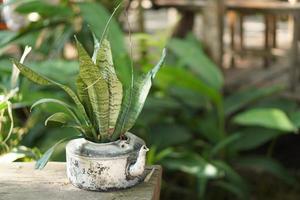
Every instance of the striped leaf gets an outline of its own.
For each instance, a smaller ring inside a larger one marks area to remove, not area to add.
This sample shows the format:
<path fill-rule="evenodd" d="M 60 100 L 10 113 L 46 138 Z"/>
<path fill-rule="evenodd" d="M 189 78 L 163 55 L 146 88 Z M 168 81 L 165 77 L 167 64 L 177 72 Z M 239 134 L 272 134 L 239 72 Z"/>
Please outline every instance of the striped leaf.
<path fill-rule="evenodd" d="M 160 60 L 157 64 L 151 71 L 144 75 L 140 77 L 138 77 L 134 83 L 131 98 L 124 98 L 120 115 L 118 119 L 117 125 L 115 131 L 113 135 L 113 139 L 117 139 L 120 135 L 125 133 L 126 132 L 130 129 L 131 129 L 139 115 L 144 105 L 147 96 L 152 85 L 152 81 L 158 71 L 162 65 L 164 61 L 166 54 L 166 50 L 164 49 Z"/>
<path fill-rule="evenodd" d="M 30 80 L 38 84 L 43 85 L 54 85 L 59 87 L 62 89 L 71 97 L 78 108 L 81 114 L 83 115 L 85 123 L 90 126 L 90 122 L 85 110 L 79 99 L 76 94 L 72 91 L 72 89 L 66 86 L 49 79 L 45 77 L 40 74 L 35 72 L 28 67 L 22 64 L 15 60 L 12 60 L 12 61 L 22 74 Z"/>
<path fill-rule="evenodd" d="M 76 82 L 77 92 L 79 98 L 82 103 L 89 118 L 91 122 L 94 127 L 97 127 L 97 123 L 95 121 L 93 115 L 93 111 L 92 106 L 89 100 L 89 97 L 87 89 L 86 91 L 87 86 L 80 77 L 78 77 Z"/>
<path fill-rule="evenodd" d="M 82 90 L 87 90 L 89 100 L 93 109 L 93 115 L 97 123 L 97 127 L 100 134 L 97 134 L 99 140 L 104 141 L 108 139 L 109 121 L 108 117 L 109 111 L 109 94 L 108 85 L 102 74 L 100 73 L 100 69 L 95 65 L 90 57 L 86 51 L 81 44 L 77 40 L 77 48 L 79 56 L 80 69 L 79 76 L 80 78 L 87 87 Z"/>
<path fill-rule="evenodd" d="M 123 90 L 121 82 L 119 81 L 114 68 L 110 44 L 108 40 L 104 39 L 100 48 L 100 44 L 96 37 L 94 35 L 94 40 L 95 48 L 93 56 L 93 60 L 99 68 L 101 73 L 106 81 L 108 85 L 109 95 L 109 111 L 108 115 L 109 121 L 109 132 L 110 136 L 113 133 L 116 123 L 121 107 L 123 94 Z"/>

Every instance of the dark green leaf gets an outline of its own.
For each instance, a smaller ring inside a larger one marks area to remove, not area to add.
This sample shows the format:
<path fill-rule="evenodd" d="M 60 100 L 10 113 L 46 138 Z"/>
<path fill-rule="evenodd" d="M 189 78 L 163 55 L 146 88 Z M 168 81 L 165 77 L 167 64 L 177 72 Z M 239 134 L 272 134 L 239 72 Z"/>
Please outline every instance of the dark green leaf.
<path fill-rule="evenodd" d="M 241 136 L 238 140 L 232 143 L 230 147 L 231 148 L 237 151 L 248 150 L 250 150 L 256 148 L 277 137 L 286 133 L 276 130 L 272 129 L 268 129 L 260 127 L 250 127 L 242 130 L 238 133 L 233 134 L 233 135 L 238 134 Z"/>
<path fill-rule="evenodd" d="M 215 155 L 220 151 L 235 142 L 241 138 L 241 134 L 233 134 L 231 135 L 226 138 L 222 140 L 214 146 L 210 152 L 210 155 L 213 156 Z"/>
<path fill-rule="evenodd" d="M 298 182 L 284 167 L 280 165 L 280 163 L 270 158 L 266 157 L 253 156 L 253 157 L 242 158 L 238 160 L 238 165 L 248 168 L 253 169 L 265 171 L 270 173 L 284 181 L 288 184 L 293 185 L 298 184 Z"/>
<path fill-rule="evenodd" d="M 240 199 L 248 199 L 247 195 L 244 191 L 239 188 L 239 185 L 233 184 L 229 182 L 221 181 L 222 180 L 218 181 L 212 184 L 223 189 L 235 195 Z"/>
<path fill-rule="evenodd" d="M 264 98 L 280 91 L 282 91 L 283 87 L 279 86 L 272 86 L 274 87 L 258 88 L 251 88 L 244 90 L 236 92 L 232 95 L 226 98 L 225 99 L 224 106 L 226 116 L 227 115 L 229 115 L 243 108 L 248 105 Z"/>
<path fill-rule="evenodd" d="M 188 142 L 191 138 L 192 135 L 186 127 L 174 124 L 158 124 L 151 128 L 151 132 L 149 136 L 148 135 L 151 144 L 155 145 L 160 149 L 176 145 L 181 144 Z"/>
<path fill-rule="evenodd" d="M 197 78 L 191 73 L 184 69 L 175 67 L 165 67 L 160 70 L 160 72 L 157 77 L 157 84 L 164 89 L 169 88 L 175 86 L 185 88 L 198 93 L 206 96 L 216 104 L 220 104 L 222 97 L 217 90 L 209 86 L 201 80 Z"/>
<path fill-rule="evenodd" d="M 221 72 L 217 66 L 209 59 L 199 45 L 197 45 L 197 43 L 187 40 L 173 39 L 169 42 L 168 46 L 172 52 L 174 52 L 182 62 L 186 65 L 206 83 L 210 86 L 218 90 L 222 89 L 223 81 L 223 77 Z"/>

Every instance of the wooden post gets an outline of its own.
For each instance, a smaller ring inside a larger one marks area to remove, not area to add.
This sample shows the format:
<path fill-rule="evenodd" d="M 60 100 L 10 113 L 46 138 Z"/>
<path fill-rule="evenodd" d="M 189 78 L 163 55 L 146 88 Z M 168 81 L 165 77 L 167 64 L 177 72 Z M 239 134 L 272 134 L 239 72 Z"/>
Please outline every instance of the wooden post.
<path fill-rule="evenodd" d="M 298 85 L 299 81 L 299 68 L 298 63 L 299 65 L 298 56 L 299 51 L 298 47 L 300 22 L 300 15 L 294 13 L 293 18 L 293 34 L 292 45 L 290 55 L 290 70 L 291 76 L 290 74 L 291 80 L 291 90 L 294 91 L 296 90 L 296 86 Z"/>
<path fill-rule="evenodd" d="M 270 40 L 270 30 L 269 15 L 265 15 L 264 17 L 265 25 L 265 43 L 264 50 L 268 55 L 270 51 L 270 42 L 269 44 Z M 268 67 L 270 63 L 269 57 L 267 54 L 264 58 L 264 67 L 266 68 Z"/>
<path fill-rule="evenodd" d="M 223 63 L 223 38 L 224 24 L 223 19 L 224 21 L 224 15 L 225 11 L 224 0 L 209 0 L 208 2 L 207 0 L 207 5 L 203 12 L 204 26 L 204 40 L 203 40 L 205 47 L 207 50 L 209 54 L 216 64 L 220 67 L 222 67 Z"/>
<path fill-rule="evenodd" d="M 238 15 L 234 12 L 230 11 L 228 14 L 228 21 L 230 32 L 230 40 L 231 38 L 230 45 L 231 50 L 230 55 L 230 67 L 235 67 L 235 58 L 236 54 L 235 35 L 236 29 L 235 31 L 237 16 Z"/>

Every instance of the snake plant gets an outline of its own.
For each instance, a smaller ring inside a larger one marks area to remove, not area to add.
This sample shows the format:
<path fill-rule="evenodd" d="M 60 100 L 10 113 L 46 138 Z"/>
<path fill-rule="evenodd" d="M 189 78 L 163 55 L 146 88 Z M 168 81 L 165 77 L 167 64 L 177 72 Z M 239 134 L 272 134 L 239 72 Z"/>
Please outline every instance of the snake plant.
<path fill-rule="evenodd" d="M 118 139 L 125 133 L 132 128 L 137 118 L 141 111 L 152 84 L 153 79 L 163 63 L 166 53 L 164 49 L 160 60 L 154 68 L 148 72 L 135 78 L 133 72 L 129 76 L 131 81 L 128 87 L 121 83 L 117 76 L 114 68 L 112 55 L 109 41 L 107 39 L 99 40 L 94 36 L 94 50 L 92 58 L 89 55 L 80 42 L 76 39 L 77 47 L 79 58 L 79 72 L 76 83 L 77 88 L 76 92 L 69 87 L 48 78 L 32 70 L 28 67 L 15 60 L 12 60 L 15 65 L 25 77 L 38 84 L 46 86 L 54 85 L 65 91 L 75 103 L 76 107 L 71 106 L 65 102 L 57 99 L 48 98 L 40 99 L 32 105 L 32 108 L 43 103 L 53 103 L 58 104 L 64 107 L 64 111 L 55 113 L 48 117 L 45 124 L 51 121 L 61 123 L 65 126 L 72 127 L 78 130 L 85 139 L 99 143 L 114 141 Z M 56 145 L 44 153 L 44 161 L 49 159 Z M 47 162 L 42 162 L 37 168 L 42 168 Z"/>

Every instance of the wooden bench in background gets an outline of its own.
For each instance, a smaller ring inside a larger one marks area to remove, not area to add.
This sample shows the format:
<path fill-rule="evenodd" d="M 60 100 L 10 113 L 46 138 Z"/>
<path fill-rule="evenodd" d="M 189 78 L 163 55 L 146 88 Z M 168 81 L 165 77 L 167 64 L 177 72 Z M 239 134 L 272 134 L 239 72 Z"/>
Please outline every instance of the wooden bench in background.
<path fill-rule="evenodd" d="M 65 163 L 59 162 L 51 162 L 42 170 L 34 170 L 34 163 L 22 163 L 5 164 L 0 164 L 0 199 L 3 200 L 78 200 L 151 200 L 159 200 L 161 178 L 162 170 L 160 166 L 152 166 L 145 169 L 149 172 L 153 171 L 152 175 L 150 176 L 148 180 L 132 188 L 113 192 L 97 192 L 81 190 L 71 185 L 66 176 Z"/>

